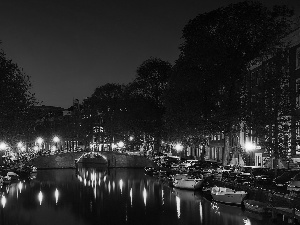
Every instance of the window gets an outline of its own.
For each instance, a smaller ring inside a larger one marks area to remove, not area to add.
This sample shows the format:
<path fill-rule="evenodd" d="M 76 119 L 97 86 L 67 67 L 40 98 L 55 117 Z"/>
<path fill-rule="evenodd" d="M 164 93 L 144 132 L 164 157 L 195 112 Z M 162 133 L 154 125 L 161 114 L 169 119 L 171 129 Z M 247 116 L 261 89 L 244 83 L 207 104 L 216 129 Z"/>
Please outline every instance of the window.
<path fill-rule="evenodd" d="M 296 80 L 296 108 L 300 108 L 300 78 L 299 78 L 297 79 Z"/>
<path fill-rule="evenodd" d="M 296 50 L 296 68 L 294 69 L 299 69 L 300 67 L 300 48 L 299 46 Z"/>
<path fill-rule="evenodd" d="M 296 139 L 299 140 L 300 140 L 300 121 L 296 121 Z"/>

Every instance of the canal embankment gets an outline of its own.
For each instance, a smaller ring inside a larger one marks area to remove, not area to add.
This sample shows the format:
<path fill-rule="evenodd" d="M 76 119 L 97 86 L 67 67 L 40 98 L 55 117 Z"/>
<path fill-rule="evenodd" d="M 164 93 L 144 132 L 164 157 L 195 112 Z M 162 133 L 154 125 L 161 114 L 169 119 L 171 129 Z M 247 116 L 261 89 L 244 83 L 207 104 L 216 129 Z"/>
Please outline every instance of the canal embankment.
<path fill-rule="evenodd" d="M 49 169 L 72 168 L 76 168 L 75 160 L 79 158 L 84 153 L 80 152 L 78 153 L 63 153 L 55 155 L 43 156 L 39 156 L 31 160 L 30 164 L 34 165 L 39 169 Z M 99 152 L 106 158 L 108 167 L 113 168 L 143 168 L 149 166 L 155 166 L 155 164 L 149 159 L 143 156 L 133 155 L 129 155 L 121 153 L 113 152 Z"/>

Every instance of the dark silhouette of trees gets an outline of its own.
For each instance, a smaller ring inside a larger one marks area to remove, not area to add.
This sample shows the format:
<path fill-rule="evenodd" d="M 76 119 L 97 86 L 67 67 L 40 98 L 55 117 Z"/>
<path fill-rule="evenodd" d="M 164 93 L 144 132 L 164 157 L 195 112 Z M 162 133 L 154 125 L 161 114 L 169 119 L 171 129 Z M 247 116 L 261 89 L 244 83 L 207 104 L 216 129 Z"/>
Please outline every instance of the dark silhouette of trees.
<path fill-rule="evenodd" d="M 92 136 L 92 132 L 94 135 L 101 142 L 112 143 L 116 140 L 122 140 L 126 133 L 126 129 L 124 126 L 125 110 L 127 109 L 123 106 L 124 86 L 119 84 L 108 83 L 102 86 L 97 87 L 91 97 L 86 99 L 83 103 L 83 121 L 82 128 L 86 131 L 91 131 L 86 135 Z M 93 131 L 93 127 L 98 127 L 96 131 Z"/>
<path fill-rule="evenodd" d="M 167 95 L 168 108 L 166 117 L 170 127 L 174 127 L 194 136 L 200 134 L 205 137 L 212 132 L 221 132 L 225 133 L 225 139 L 229 137 L 229 132 L 243 121 L 245 113 L 245 108 L 241 107 L 241 99 L 250 61 L 268 53 L 279 43 L 281 38 L 288 32 L 289 24 L 287 17 L 293 13 L 284 6 L 276 6 L 271 10 L 259 3 L 260 2 L 246 1 L 220 8 L 210 12 L 198 15 L 197 17 L 189 21 L 183 30 L 183 35 L 184 43 L 180 46 L 181 54 L 174 67 Z M 226 165 L 229 158 L 229 146 L 225 145 L 225 150 L 223 158 Z"/>
<path fill-rule="evenodd" d="M 32 107 L 36 102 L 36 100 L 33 93 L 30 92 L 31 86 L 29 76 L 25 74 L 21 68 L 11 60 L 7 59 L 5 54 L 1 49 L 0 54 L 0 127 L 0 135 L 4 140 L 10 144 L 15 146 L 18 141 L 31 138 L 30 135 L 32 134 L 34 126 L 32 122 L 35 118 L 32 117 L 31 113 Z"/>
<path fill-rule="evenodd" d="M 154 144 L 154 150 L 158 151 L 161 144 L 163 124 L 163 116 L 165 112 L 164 99 L 164 95 L 172 68 L 170 63 L 157 58 L 150 58 L 142 63 L 138 68 L 136 76 L 132 83 L 127 86 L 127 92 L 128 114 L 131 115 L 129 120 L 132 128 L 139 136 L 143 135 L 146 142 L 149 136 Z"/>

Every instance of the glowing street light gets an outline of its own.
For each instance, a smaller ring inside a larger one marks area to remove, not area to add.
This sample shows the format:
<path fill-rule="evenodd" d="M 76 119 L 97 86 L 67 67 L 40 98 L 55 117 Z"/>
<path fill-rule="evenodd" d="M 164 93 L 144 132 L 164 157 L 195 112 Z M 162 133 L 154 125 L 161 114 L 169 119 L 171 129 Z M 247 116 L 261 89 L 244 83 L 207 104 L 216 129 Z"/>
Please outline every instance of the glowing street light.
<path fill-rule="evenodd" d="M 8 145 L 4 142 L 1 142 L 0 145 L 0 150 L 6 150 L 7 146 Z"/>
<path fill-rule="evenodd" d="M 35 152 L 37 152 L 39 148 L 38 146 L 34 146 L 33 148 Z"/>
<path fill-rule="evenodd" d="M 175 145 L 175 148 L 177 152 L 179 152 L 183 150 L 183 146 L 182 145 L 178 143 L 178 144 Z"/>
<path fill-rule="evenodd" d="M 36 141 L 40 146 L 42 144 L 44 140 L 40 137 L 39 138 L 38 137 Z"/>
<path fill-rule="evenodd" d="M 19 142 L 18 142 L 17 146 L 20 152 L 24 152 L 26 149 L 23 143 L 21 141 Z"/>
<path fill-rule="evenodd" d="M 58 148 L 58 142 L 60 141 L 59 137 L 55 136 L 53 139 L 53 141 L 55 144 L 55 150 L 59 149 Z"/>
<path fill-rule="evenodd" d="M 245 145 L 245 149 L 247 153 L 248 151 L 249 155 L 249 163 L 251 166 L 251 160 L 252 162 L 251 157 L 251 152 L 256 149 L 256 145 L 254 143 L 250 142 L 246 142 Z"/>
<path fill-rule="evenodd" d="M 246 142 L 245 144 L 245 148 L 247 152 L 252 151 L 256 149 L 256 145 L 254 143 L 250 142 Z"/>
<path fill-rule="evenodd" d="M 36 141 L 38 143 L 38 147 L 41 152 L 41 146 L 44 141 L 41 137 L 38 137 Z"/>
<path fill-rule="evenodd" d="M 53 139 L 54 142 L 57 143 L 60 141 L 59 137 L 55 136 Z"/>
<path fill-rule="evenodd" d="M 119 146 L 117 147 L 123 148 L 124 146 L 124 142 L 123 141 L 119 141 L 117 145 Z"/>
<path fill-rule="evenodd" d="M 21 149 L 23 147 L 23 143 L 22 142 L 18 142 L 17 147 Z"/>

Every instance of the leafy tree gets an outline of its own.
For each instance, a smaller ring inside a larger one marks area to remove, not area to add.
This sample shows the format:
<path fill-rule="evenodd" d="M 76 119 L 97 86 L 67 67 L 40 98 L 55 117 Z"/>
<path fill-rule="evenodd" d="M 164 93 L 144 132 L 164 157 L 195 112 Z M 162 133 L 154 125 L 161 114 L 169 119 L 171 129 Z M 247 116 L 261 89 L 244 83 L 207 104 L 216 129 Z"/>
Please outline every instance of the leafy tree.
<path fill-rule="evenodd" d="M 181 53 L 179 58 L 176 62 L 175 68 L 171 78 L 167 97 L 170 102 L 168 106 L 168 114 L 167 118 L 171 118 L 175 113 L 176 107 L 181 115 L 172 124 L 181 124 L 182 130 L 189 130 L 189 126 L 192 125 L 197 133 L 207 134 L 214 131 L 223 132 L 228 136 L 232 129 L 242 121 L 243 109 L 241 106 L 241 99 L 243 87 L 245 83 L 245 76 L 250 61 L 270 51 L 279 41 L 282 36 L 286 33 L 289 24 L 287 18 L 292 12 L 284 6 L 276 6 L 271 10 L 264 6 L 260 2 L 244 1 L 214 10 L 210 12 L 198 15 L 197 17 L 189 21 L 183 30 L 183 36 L 184 42 L 180 47 Z M 224 164 L 228 162 L 229 146 L 225 145 Z"/>
<path fill-rule="evenodd" d="M 92 134 L 94 126 L 98 126 L 99 130 L 93 133 L 97 135 L 98 140 L 105 141 L 110 143 L 118 139 L 122 139 L 126 133 L 124 129 L 124 114 L 126 109 L 123 107 L 122 98 L 123 100 L 124 85 L 108 83 L 102 86 L 97 87 L 91 97 L 86 99 L 83 104 L 83 117 L 85 118 L 83 121 L 83 129 L 90 131 L 90 137 Z"/>
<path fill-rule="evenodd" d="M 24 73 L 22 69 L 19 68 L 17 64 L 13 63 L 12 60 L 7 59 L 5 54 L 1 49 L 0 54 L 0 122 L 1 126 L 0 131 L 0 138 L 5 141 L 14 146 L 18 141 L 31 138 L 30 135 L 33 131 L 33 125 L 32 121 L 35 119 L 31 117 L 31 111 L 32 107 L 36 102 L 34 95 L 30 92 L 31 86 L 29 76 Z"/>
<path fill-rule="evenodd" d="M 140 133 L 144 132 L 144 136 L 154 137 L 154 150 L 158 152 L 160 146 L 162 137 L 163 119 L 163 115 L 165 111 L 164 100 L 164 93 L 166 89 L 168 81 L 172 68 L 170 63 L 157 58 L 151 58 L 143 62 L 138 68 L 136 76 L 133 82 L 127 86 L 128 99 L 130 99 L 128 109 L 131 114 L 135 116 L 135 118 L 131 118 L 131 124 L 133 125 L 136 132 Z"/>

